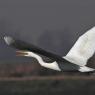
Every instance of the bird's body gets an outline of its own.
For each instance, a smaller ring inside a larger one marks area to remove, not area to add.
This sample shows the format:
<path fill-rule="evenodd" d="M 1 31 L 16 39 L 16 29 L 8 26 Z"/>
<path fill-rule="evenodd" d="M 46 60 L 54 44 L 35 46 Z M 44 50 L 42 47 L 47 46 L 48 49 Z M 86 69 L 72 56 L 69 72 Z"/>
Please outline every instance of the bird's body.
<path fill-rule="evenodd" d="M 13 39 L 12 37 L 6 36 L 4 37 L 5 41 L 8 45 L 20 50 L 19 52 L 18 50 L 19 55 L 31 57 L 33 57 L 37 59 L 41 66 L 55 70 L 60 71 L 75 71 L 86 72 L 90 72 L 95 71 L 95 69 L 91 68 L 86 66 L 87 64 L 88 59 L 92 57 L 95 51 L 95 27 L 91 29 L 81 36 L 79 38 L 75 44 L 71 49 L 66 56 L 62 57 L 59 56 L 55 54 L 53 54 L 49 52 L 37 47 L 33 45 L 20 40 Z M 53 60 L 53 62 L 49 63 L 45 62 L 39 54 L 43 55 Z"/>

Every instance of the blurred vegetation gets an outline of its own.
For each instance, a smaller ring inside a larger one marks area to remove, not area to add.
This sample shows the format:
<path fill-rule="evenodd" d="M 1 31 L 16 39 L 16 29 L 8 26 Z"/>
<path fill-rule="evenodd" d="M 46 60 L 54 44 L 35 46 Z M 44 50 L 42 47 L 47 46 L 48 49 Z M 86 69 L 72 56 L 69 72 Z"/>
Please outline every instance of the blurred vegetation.
<path fill-rule="evenodd" d="M 10 63 L 12 62 L 8 63 L 7 62 L 5 63 L 0 63 L 0 77 L 27 77 L 34 76 L 38 76 L 42 75 L 40 76 L 46 75 L 44 76 L 49 75 L 54 75 L 52 74 L 57 75 L 55 74 L 59 73 L 53 70 L 47 69 L 43 67 L 40 66 L 37 62 L 31 63 L 18 63 L 20 62 L 16 63 L 14 62 Z"/>
<path fill-rule="evenodd" d="M 70 75 L 70 76 L 74 75 L 72 76 L 77 75 L 87 75 L 85 73 L 75 72 L 61 72 L 49 69 L 42 67 L 36 62 L 38 61 L 33 62 L 35 63 L 28 63 L 30 62 L 26 63 L 27 62 L 23 63 L 18 63 L 20 62 L 16 63 L 14 62 L 6 63 L 8 62 L 4 63 L 0 63 L 0 75 L 1 79 L 3 77 L 24 77 L 39 76 L 50 76 L 54 75 L 52 76 L 63 75 L 61 76 L 66 75 Z"/>
<path fill-rule="evenodd" d="M 42 67 L 35 61 L 35 63 L 18 63 L 20 62 L 16 63 L 0 63 L 0 75 L 1 79 L 3 77 L 24 77 L 39 76 L 49 76 L 54 75 L 52 76 L 63 75 L 71 75 L 69 76 L 76 75 L 87 75 L 85 73 L 75 72 L 61 72 L 50 69 L 49 69 Z"/>

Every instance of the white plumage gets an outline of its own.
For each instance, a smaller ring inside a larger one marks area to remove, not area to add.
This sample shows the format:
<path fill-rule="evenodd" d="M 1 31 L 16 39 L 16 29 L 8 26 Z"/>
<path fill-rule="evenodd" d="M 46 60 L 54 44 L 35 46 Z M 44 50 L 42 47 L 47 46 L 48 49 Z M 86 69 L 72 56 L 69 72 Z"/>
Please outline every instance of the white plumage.
<path fill-rule="evenodd" d="M 62 57 L 69 61 L 80 66 L 85 66 L 87 63 L 88 59 L 92 57 L 95 51 L 95 27 L 93 27 L 93 28 L 89 30 L 81 36 L 79 38 L 71 49 L 65 57 Z"/>

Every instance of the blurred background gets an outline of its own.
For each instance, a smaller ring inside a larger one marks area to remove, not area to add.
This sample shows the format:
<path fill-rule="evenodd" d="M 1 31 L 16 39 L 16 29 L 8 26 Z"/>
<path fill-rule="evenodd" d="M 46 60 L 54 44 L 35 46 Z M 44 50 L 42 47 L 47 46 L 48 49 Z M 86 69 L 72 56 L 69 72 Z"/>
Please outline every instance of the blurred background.
<path fill-rule="evenodd" d="M 78 73 L 58 72 L 48 69 L 42 67 L 38 64 L 37 60 L 32 58 L 18 57 L 15 54 L 15 49 L 8 47 L 5 43 L 3 39 L 3 36 L 8 35 L 27 42 L 31 43 L 48 51 L 56 54 L 61 56 L 65 56 L 74 44 L 78 38 L 80 36 L 95 25 L 95 11 L 94 13 L 95 5 L 95 0 L 0 0 L 0 76 L 1 82 L 0 82 L 2 90 L 0 92 L 4 94 L 5 89 L 7 93 L 7 94 L 12 95 L 18 94 L 19 95 L 26 95 L 26 94 L 30 95 L 38 92 L 40 94 L 44 94 L 45 90 L 47 93 L 47 88 L 51 88 L 52 90 L 48 89 L 48 94 L 50 93 L 49 92 L 57 95 L 58 94 L 67 94 L 71 93 L 76 95 L 76 94 L 79 90 L 80 92 L 79 95 L 81 95 L 80 93 L 84 93 L 87 95 L 94 95 L 95 93 L 95 82 L 94 77 L 95 75 L 89 75 Z M 95 68 L 95 54 L 88 62 L 88 66 L 93 67 Z M 44 60 L 48 60 L 48 59 L 44 57 L 43 56 Z M 6 79 L 13 78 L 13 80 L 8 80 Z M 24 80 L 24 79 L 29 81 L 22 81 L 21 81 L 21 79 Z M 31 91 L 30 88 L 35 90 Z M 44 79 L 40 77 L 45 77 Z M 24 85 L 24 88 L 21 87 Z M 2 81 L 5 79 L 6 81 Z M 20 80 L 20 83 L 19 81 L 15 80 Z M 17 87 L 15 86 L 13 85 L 17 85 Z M 53 86 L 55 87 L 53 90 Z M 44 91 L 43 93 L 43 89 L 44 87 Z M 9 85 L 7 84 L 12 83 Z M 75 88 L 78 87 L 79 85 L 79 88 Z M 41 85 L 42 89 L 40 87 Z M 36 81 L 34 80 L 37 79 Z"/>

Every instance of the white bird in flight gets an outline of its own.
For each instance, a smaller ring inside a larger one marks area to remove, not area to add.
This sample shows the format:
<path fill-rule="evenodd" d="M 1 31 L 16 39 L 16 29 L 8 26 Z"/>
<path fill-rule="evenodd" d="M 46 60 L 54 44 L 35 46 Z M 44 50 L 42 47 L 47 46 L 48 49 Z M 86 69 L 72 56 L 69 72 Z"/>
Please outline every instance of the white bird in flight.
<path fill-rule="evenodd" d="M 63 71 L 64 73 L 64 71 L 68 72 L 72 71 L 87 72 L 94 72 L 95 70 L 94 68 L 87 67 L 87 65 L 88 59 L 89 59 L 94 55 L 95 49 L 95 27 L 93 27 L 93 28 L 89 30 L 81 36 L 79 38 L 71 49 L 67 54 L 66 56 L 62 57 L 61 57 L 57 55 L 44 50 L 33 45 L 20 40 L 15 39 L 9 36 L 5 36 L 4 39 L 7 45 L 11 46 L 19 50 L 19 51 L 16 52 L 21 56 L 24 56 L 36 58 L 41 66 L 55 70 L 59 71 Z M 39 54 L 43 55 L 53 60 L 53 62 L 48 63 L 44 61 L 43 60 L 41 56 Z"/>

